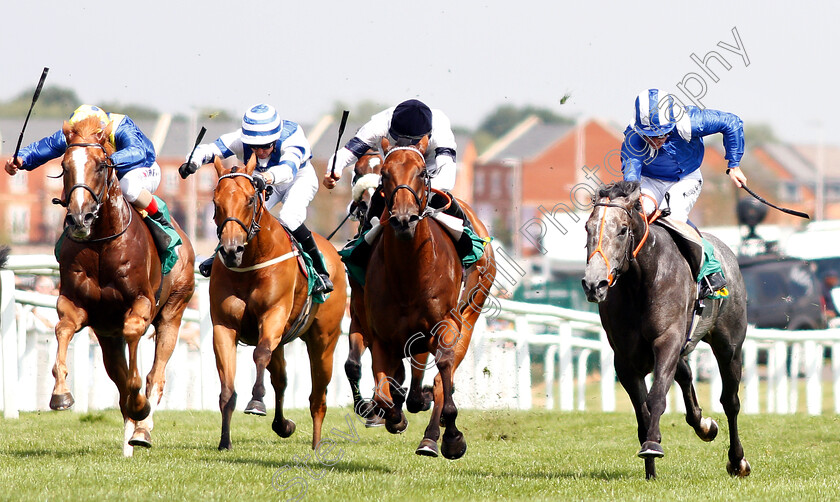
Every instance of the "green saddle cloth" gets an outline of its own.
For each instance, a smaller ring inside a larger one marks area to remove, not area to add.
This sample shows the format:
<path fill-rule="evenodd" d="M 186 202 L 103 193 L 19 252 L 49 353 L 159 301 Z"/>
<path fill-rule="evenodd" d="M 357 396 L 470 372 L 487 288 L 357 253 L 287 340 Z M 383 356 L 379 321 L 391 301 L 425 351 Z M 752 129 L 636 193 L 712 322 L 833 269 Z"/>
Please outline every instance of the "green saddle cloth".
<path fill-rule="evenodd" d="M 718 272 L 723 275 L 722 265 L 716 257 L 715 257 L 713 245 L 703 237 L 702 241 L 703 247 L 703 260 L 698 273 L 696 280 L 698 282 L 709 275 Z M 720 292 L 715 292 L 708 298 L 715 299 L 719 299 L 727 295 Z"/>
<path fill-rule="evenodd" d="M 311 296 L 314 303 L 323 304 L 329 297 L 329 293 L 325 293 L 313 294 L 313 290 L 316 282 L 318 279 L 318 273 L 314 267 L 312 258 L 303 250 L 299 242 L 294 242 L 303 259 L 306 268 L 307 276 L 307 294 Z M 324 261 L 323 254 L 320 258 Z"/>
<path fill-rule="evenodd" d="M 170 244 L 160 257 L 163 275 L 167 274 L 171 271 L 178 259 L 176 248 L 182 244 L 182 240 L 173 227 L 164 227 L 150 218 L 145 218 L 145 223 L 155 225 L 163 230 L 170 238 Z M 157 202 L 159 210 L 165 217 L 167 221 L 172 221 L 167 205 L 163 200 L 156 196 L 154 196 Z M 62 232 L 55 246 L 54 252 L 57 261 L 59 259 L 60 250 L 66 237 L 66 232 Z"/>
<path fill-rule="evenodd" d="M 351 256 L 355 248 L 364 240 L 365 232 L 356 239 L 350 242 L 342 249 L 337 251 L 345 265 L 350 276 L 361 285 L 364 286 L 365 282 L 367 259 L 363 265 L 352 260 Z M 470 228 L 464 227 L 463 231 L 467 233 L 471 240 L 472 246 L 471 250 L 464 256 L 460 256 L 462 264 L 465 268 L 471 266 L 483 256 L 485 247 L 491 240 L 489 237 L 485 239 L 480 237 Z"/>

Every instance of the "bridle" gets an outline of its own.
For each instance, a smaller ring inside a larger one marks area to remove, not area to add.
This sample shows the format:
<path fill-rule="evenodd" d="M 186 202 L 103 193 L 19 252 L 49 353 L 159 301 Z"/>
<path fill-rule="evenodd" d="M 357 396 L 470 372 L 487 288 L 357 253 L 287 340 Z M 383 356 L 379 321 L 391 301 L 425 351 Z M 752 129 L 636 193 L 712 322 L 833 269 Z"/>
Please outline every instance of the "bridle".
<path fill-rule="evenodd" d="M 390 217 L 393 207 L 394 200 L 397 193 L 400 189 L 408 190 L 414 198 L 416 203 L 420 209 L 418 213 L 410 216 L 410 222 L 418 221 L 426 217 L 428 214 L 427 208 L 432 190 L 430 180 L 430 176 L 426 167 L 426 162 L 423 153 L 417 148 L 413 146 L 401 146 L 390 149 L 386 154 L 383 161 L 383 170 L 388 157 L 396 151 L 410 151 L 417 154 L 420 158 L 422 162 L 422 171 L 424 187 L 424 199 L 410 186 L 406 184 L 401 184 L 395 187 L 388 197 L 382 192 L 385 197 L 387 210 L 389 214 L 386 220 Z"/>
<path fill-rule="evenodd" d="M 630 230 L 629 244 L 625 249 L 621 263 L 614 268 L 611 268 L 609 259 L 603 250 L 603 239 L 606 215 L 607 211 L 603 211 L 599 227 L 599 231 L 598 242 L 595 250 L 590 253 L 587 259 L 587 265 L 595 254 L 600 254 L 604 260 L 608 271 L 608 276 L 609 288 L 613 285 L 627 264 L 635 260 L 648 238 L 650 226 L 661 214 L 655 199 L 649 195 L 642 193 L 639 197 L 647 197 L 653 201 L 655 209 L 649 218 L 640 210 L 641 217 L 645 225 L 644 233 L 638 244 L 634 247 L 635 234 Z M 596 202 L 593 207 L 612 207 L 621 209 L 627 214 L 631 221 L 633 220 L 633 214 L 628 208 L 623 205 L 609 202 Z"/>
<path fill-rule="evenodd" d="M 258 192 L 259 198 L 259 203 L 254 205 L 254 207 L 250 225 L 246 226 L 242 221 L 237 218 L 231 217 L 226 218 L 217 228 L 217 237 L 221 240 L 221 235 L 225 225 L 229 222 L 234 222 L 241 226 L 246 233 L 246 243 L 250 241 L 257 233 L 261 228 L 260 222 L 263 213 L 265 200 L 263 192 Z M 252 176 L 242 172 L 231 171 L 230 173 L 220 176 L 218 184 L 224 179 L 228 178 L 243 177 L 247 178 L 252 185 L 256 186 Z"/>
<path fill-rule="evenodd" d="M 73 191 L 80 188 L 89 191 L 95 202 L 95 206 L 92 212 L 94 219 L 98 218 L 100 210 L 104 202 L 106 196 L 112 185 L 113 175 L 113 171 L 116 166 L 104 146 L 99 143 L 68 143 L 66 150 L 77 147 L 82 148 L 87 148 L 92 147 L 101 149 L 105 155 L 105 165 L 108 170 L 105 183 L 99 195 L 86 183 L 76 183 L 69 189 L 65 195 L 65 199 L 53 198 L 51 203 L 67 208 Z M 120 232 L 112 235 L 100 238 L 80 240 L 75 238 L 70 234 L 66 234 L 72 241 L 83 243 L 93 243 L 106 241 L 114 239 L 124 234 L 130 226 L 133 217 L 131 209 L 129 206 L 129 221 Z M 123 198 L 124 203 L 128 205 L 127 201 Z"/>

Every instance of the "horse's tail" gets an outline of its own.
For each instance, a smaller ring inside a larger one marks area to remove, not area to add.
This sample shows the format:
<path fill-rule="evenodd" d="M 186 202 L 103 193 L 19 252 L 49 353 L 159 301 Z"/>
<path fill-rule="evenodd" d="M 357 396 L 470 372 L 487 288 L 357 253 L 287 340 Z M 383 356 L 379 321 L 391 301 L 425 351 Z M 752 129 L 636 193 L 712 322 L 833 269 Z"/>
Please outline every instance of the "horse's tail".
<path fill-rule="evenodd" d="M 6 265 L 10 251 L 10 247 L 8 246 L 4 246 L 0 247 L 0 268 L 4 268 Z"/>

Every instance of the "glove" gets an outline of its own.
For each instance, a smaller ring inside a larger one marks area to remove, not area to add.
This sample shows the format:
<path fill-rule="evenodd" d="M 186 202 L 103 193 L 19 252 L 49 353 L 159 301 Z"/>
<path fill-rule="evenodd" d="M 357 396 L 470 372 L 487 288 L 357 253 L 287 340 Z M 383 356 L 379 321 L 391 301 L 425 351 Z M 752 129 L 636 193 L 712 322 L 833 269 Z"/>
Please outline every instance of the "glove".
<path fill-rule="evenodd" d="M 266 179 L 260 174 L 258 173 L 253 175 L 253 184 L 257 193 L 260 193 L 266 190 L 267 184 Z"/>
<path fill-rule="evenodd" d="M 182 179 L 186 179 L 190 175 L 194 173 L 198 170 L 198 165 L 191 163 L 184 163 L 179 167 L 178 171 Z"/>

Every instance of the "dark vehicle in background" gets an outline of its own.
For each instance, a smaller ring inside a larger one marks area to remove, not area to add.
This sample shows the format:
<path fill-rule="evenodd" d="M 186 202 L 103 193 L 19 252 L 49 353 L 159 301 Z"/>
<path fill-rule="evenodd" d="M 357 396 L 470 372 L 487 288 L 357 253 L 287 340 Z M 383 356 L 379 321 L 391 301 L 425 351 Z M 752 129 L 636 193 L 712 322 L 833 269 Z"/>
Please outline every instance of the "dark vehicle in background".
<path fill-rule="evenodd" d="M 825 310 L 825 304 L 822 293 L 822 286 L 817 276 L 815 266 L 806 260 L 775 255 L 765 255 L 753 257 L 739 257 L 739 264 L 746 286 L 748 323 L 760 328 L 770 328 L 794 330 L 817 329 L 825 329 L 827 325 Z"/>

